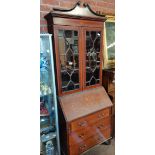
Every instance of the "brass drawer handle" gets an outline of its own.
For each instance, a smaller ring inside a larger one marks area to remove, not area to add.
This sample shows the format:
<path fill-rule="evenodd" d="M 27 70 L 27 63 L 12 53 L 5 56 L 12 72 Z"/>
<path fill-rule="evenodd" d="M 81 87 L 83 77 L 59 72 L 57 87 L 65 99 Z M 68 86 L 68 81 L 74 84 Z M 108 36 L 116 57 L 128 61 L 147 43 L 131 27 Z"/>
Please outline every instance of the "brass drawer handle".
<path fill-rule="evenodd" d="M 100 125 L 96 128 L 101 129 L 105 126 L 102 124 Z"/>
<path fill-rule="evenodd" d="M 86 135 L 83 133 L 78 136 L 81 138 L 82 138 Z"/>
<path fill-rule="evenodd" d="M 104 114 L 102 114 L 104 113 L 100 114 L 99 113 L 98 118 L 104 118 Z"/>
<path fill-rule="evenodd" d="M 80 146 L 80 150 L 82 151 L 86 148 L 86 144 L 82 146 Z"/>
<path fill-rule="evenodd" d="M 79 125 L 81 127 L 82 127 L 87 125 L 87 121 L 82 121 L 84 122 L 79 122 L 78 126 Z"/>

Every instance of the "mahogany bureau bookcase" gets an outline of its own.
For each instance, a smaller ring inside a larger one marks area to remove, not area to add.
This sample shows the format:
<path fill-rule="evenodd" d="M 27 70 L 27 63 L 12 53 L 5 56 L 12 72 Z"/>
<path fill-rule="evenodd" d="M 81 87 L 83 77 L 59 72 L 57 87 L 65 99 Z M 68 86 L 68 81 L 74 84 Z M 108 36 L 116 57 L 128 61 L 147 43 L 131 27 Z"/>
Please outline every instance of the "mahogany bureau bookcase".
<path fill-rule="evenodd" d="M 56 66 L 57 80 L 57 91 L 59 103 L 58 107 L 59 111 L 59 117 L 60 139 L 61 151 L 66 155 L 79 155 L 96 145 L 105 142 L 111 138 L 111 117 L 112 103 L 103 86 L 102 85 L 102 64 L 103 36 L 104 22 L 107 17 L 99 15 L 92 11 L 88 4 L 83 3 L 82 7 L 79 1 L 73 8 L 68 10 L 58 9 L 52 9 L 54 10 L 45 16 L 48 23 L 48 29 L 49 33 L 53 33 L 54 38 L 54 50 Z"/>

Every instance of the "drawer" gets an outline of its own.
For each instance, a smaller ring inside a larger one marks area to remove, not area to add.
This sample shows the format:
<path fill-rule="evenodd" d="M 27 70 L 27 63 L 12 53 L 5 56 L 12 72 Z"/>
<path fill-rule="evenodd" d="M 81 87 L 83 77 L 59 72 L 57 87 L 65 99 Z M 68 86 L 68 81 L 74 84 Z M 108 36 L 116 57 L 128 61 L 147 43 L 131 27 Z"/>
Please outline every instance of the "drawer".
<path fill-rule="evenodd" d="M 97 129 L 95 130 L 99 129 L 102 130 L 111 126 L 111 117 L 107 117 L 107 118 L 102 119 L 98 121 L 93 124 L 92 125 L 92 130 Z"/>
<path fill-rule="evenodd" d="M 83 117 L 75 121 L 71 122 L 70 127 L 71 131 L 79 130 L 83 129 L 96 122 L 99 120 L 100 120 L 109 116 L 110 116 L 110 108 L 109 108 L 102 110 L 93 114 L 89 115 L 85 117 Z"/>
<path fill-rule="evenodd" d="M 101 130 L 101 134 L 99 134 L 99 133 L 93 136 L 92 136 L 86 140 L 80 143 L 78 143 L 74 145 L 69 147 L 69 149 L 70 155 L 78 155 L 86 151 L 90 148 L 96 145 L 105 141 L 110 138 L 110 132 L 111 134 L 110 130 L 111 132 L 110 128 L 106 128 L 108 129 Z"/>
<path fill-rule="evenodd" d="M 77 131 L 73 131 L 69 136 L 69 145 L 71 146 L 72 145 L 76 145 L 74 144 L 80 143 L 94 135 L 94 130 L 93 132 L 92 127 L 88 127 L 82 130 Z"/>
<path fill-rule="evenodd" d="M 69 136 L 69 145 L 72 145 L 82 142 L 92 136 L 97 134 L 98 132 L 98 130 L 102 130 L 106 128 L 111 126 L 111 117 L 107 117 L 98 121 L 93 124 L 92 124 L 85 128 L 81 130 L 76 131 L 72 131 Z"/>
<path fill-rule="evenodd" d="M 100 128 L 97 133 L 98 137 L 98 141 L 101 142 L 105 141 L 111 137 L 111 127 L 108 128 L 100 130 Z"/>
<path fill-rule="evenodd" d="M 79 155 L 83 152 L 87 150 L 91 147 L 97 144 L 97 137 L 95 136 L 93 136 L 88 139 L 84 141 L 73 146 L 70 146 L 69 149 L 70 155 Z"/>

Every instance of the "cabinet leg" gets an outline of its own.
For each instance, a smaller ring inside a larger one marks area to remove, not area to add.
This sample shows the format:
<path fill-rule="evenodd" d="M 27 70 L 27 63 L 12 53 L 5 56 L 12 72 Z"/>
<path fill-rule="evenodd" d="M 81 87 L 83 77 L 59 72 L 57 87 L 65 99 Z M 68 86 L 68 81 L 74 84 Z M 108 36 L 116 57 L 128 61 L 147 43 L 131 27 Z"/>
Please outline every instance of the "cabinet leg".
<path fill-rule="evenodd" d="M 108 140 L 104 142 L 100 145 L 110 145 L 111 144 L 111 140 Z"/>

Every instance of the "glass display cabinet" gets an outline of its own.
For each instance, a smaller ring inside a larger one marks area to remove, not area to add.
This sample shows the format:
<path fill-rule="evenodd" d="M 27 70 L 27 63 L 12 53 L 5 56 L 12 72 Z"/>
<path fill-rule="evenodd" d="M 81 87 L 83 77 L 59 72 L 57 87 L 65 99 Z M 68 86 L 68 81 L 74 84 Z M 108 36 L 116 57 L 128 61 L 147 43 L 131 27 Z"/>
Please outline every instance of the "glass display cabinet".
<path fill-rule="evenodd" d="M 56 88 L 55 87 L 55 79 L 53 57 L 53 53 L 51 43 L 52 45 L 51 35 L 49 34 L 40 34 L 40 144 L 41 142 L 40 150 L 40 154 L 45 155 L 60 155 L 59 135 L 58 117 L 57 108 Z"/>

